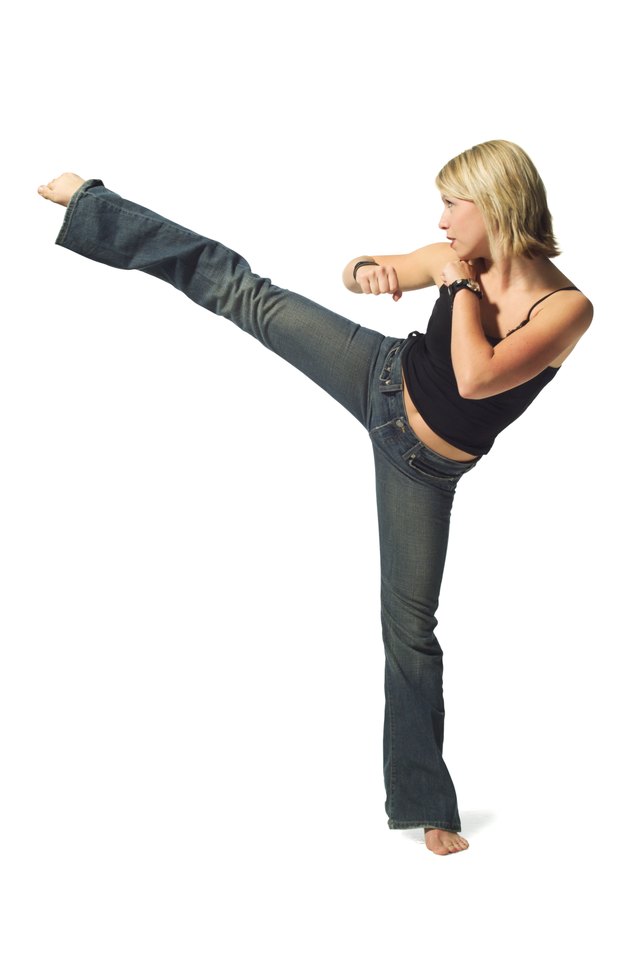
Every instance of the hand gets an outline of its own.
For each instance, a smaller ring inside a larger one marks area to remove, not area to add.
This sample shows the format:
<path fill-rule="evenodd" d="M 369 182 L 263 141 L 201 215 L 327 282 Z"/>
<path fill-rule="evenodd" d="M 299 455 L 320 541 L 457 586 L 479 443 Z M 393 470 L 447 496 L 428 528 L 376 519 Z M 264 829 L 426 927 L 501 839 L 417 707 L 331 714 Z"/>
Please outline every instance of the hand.
<path fill-rule="evenodd" d="M 459 279 L 465 279 L 476 280 L 476 270 L 473 261 L 455 260 L 446 264 L 442 271 L 442 278 L 447 286 Z"/>
<path fill-rule="evenodd" d="M 367 265 L 359 268 L 356 273 L 356 281 L 363 293 L 370 293 L 376 295 L 383 293 L 391 293 L 395 303 L 402 297 L 402 292 L 399 287 L 396 271 L 393 267 L 380 265 Z"/>

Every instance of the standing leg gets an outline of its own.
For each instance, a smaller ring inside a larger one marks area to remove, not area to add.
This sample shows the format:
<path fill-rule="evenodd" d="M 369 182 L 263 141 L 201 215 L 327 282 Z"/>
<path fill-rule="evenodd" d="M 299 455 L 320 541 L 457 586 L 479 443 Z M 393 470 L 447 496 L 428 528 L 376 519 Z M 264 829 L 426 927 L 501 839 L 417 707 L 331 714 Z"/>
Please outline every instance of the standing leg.
<path fill-rule="evenodd" d="M 402 397 L 401 346 L 387 363 L 372 394 L 374 413 L 370 434 L 374 450 L 380 545 L 382 624 L 385 653 L 385 709 L 383 739 L 383 758 L 388 824 L 391 829 L 425 827 L 427 848 L 441 855 L 466 849 L 468 842 L 456 833 L 461 829 L 456 792 L 443 756 L 444 727 L 443 670 L 443 651 L 435 635 L 437 607 L 447 551 L 451 510 L 459 477 L 475 467 L 476 461 L 458 462 L 443 457 L 420 442 L 409 426 Z"/>
<path fill-rule="evenodd" d="M 437 623 L 436 613 L 448 544 L 449 522 L 453 491 L 420 484 L 405 476 L 375 447 L 375 455 L 381 562 L 381 613 L 385 654 L 384 776 L 387 793 L 387 810 L 390 828 L 405 828 L 428 825 L 453 831 L 461 829 L 455 789 L 443 757 L 444 724 L 443 677 L 443 652 L 434 632 Z"/>
<path fill-rule="evenodd" d="M 137 269 L 170 283 L 199 305 L 230 320 L 301 371 L 324 389 L 366 426 L 369 419 L 369 382 L 385 338 L 380 333 L 363 327 L 293 292 L 277 287 L 268 280 L 253 273 L 245 259 L 222 244 L 195 233 L 107 189 L 100 179 L 83 181 L 70 199 L 56 243 L 89 258 L 119 269 Z"/>

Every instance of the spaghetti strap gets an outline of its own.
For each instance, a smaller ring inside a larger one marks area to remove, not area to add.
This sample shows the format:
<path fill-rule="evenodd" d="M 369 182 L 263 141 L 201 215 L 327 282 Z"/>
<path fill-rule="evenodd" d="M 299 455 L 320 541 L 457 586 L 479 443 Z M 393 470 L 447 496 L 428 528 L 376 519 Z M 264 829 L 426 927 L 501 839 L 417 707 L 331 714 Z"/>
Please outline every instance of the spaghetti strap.
<path fill-rule="evenodd" d="M 555 293 L 567 290 L 576 290 L 580 289 L 572 285 L 555 290 L 544 296 L 534 303 L 530 309 L 526 318 L 517 326 L 508 332 L 503 339 L 505 339 L 511 334 L 519 329 L 529 322 L 532 312 L 535 308 L 538 305 L 543 301 Z"/>
<path fill-rule="evenodd" d="M 566 290 L 578 290 L 578 288 L 574 286 L 566 286 L 568 287 L 559 288 L 544 296 L 534 303 L 530 309 L 526 319 L 529 320 L 532 312 L 535 307 L 543 301 L 555 293 L 560 292 Z"/>

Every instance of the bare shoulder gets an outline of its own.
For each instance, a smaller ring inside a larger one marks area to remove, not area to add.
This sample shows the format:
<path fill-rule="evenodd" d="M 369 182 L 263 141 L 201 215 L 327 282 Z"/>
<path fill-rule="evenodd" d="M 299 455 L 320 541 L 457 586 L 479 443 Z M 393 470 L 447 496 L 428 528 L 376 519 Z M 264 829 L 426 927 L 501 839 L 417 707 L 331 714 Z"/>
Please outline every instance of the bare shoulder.
<path fill-rule="evenodd" d="M 560 350 L 551 363 L 552 367 L 559 367 L 564 362 L 588 329 L 593 319 L 594 309 L 592 302 L 578 289 L 561 289 L 565 286 L 574 286 L 569 282 L 556 289 L 554 295 L 546 297 L 532 312 L 531 319 L 536 321 L 536 326 L 540 331 L 547 330 L 550 337 L 556 338 Z"/>
<path fill-rule="evenodd" d="M 396 272 L 401 291 L 410 291 L 434 285 L 440 285 L 442 269 L 445 263 L 455 258 L 448 243 L 437 242 L 424 246 L 406 254 L 388 255 L 375 255 L 376 262 L 386 266 L 392 266 Z"/>
<path fill-rule="evenodd" d="M 563 289 L 576 286 L 568 281 L 554 291 L 554 295 L 546 297 L 532 310 L 532 318 L 538 314 L 553 315 L 558 319 L 564 318 L 567 322 L 572 324 L 577 330 L 583 328 L 582 333 L 586 330 L 592 321 L 594 313 L 594 305 L 580 289 Z"/>

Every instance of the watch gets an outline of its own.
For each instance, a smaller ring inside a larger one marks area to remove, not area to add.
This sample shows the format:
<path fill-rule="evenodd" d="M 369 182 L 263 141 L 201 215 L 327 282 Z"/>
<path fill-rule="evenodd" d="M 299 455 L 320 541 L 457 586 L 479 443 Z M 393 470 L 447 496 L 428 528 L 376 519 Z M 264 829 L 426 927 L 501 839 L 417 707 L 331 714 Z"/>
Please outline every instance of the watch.
<path fill-rule="evenodd" d="M 456 294 L 461 288 L 467 288 L 473 292 L 481 300 L 483 296 L 481 288 L 478 282 L 467 278 L 462 278 L 455 281 L 448 286 L 451 304 L 452 304 Z"/>

